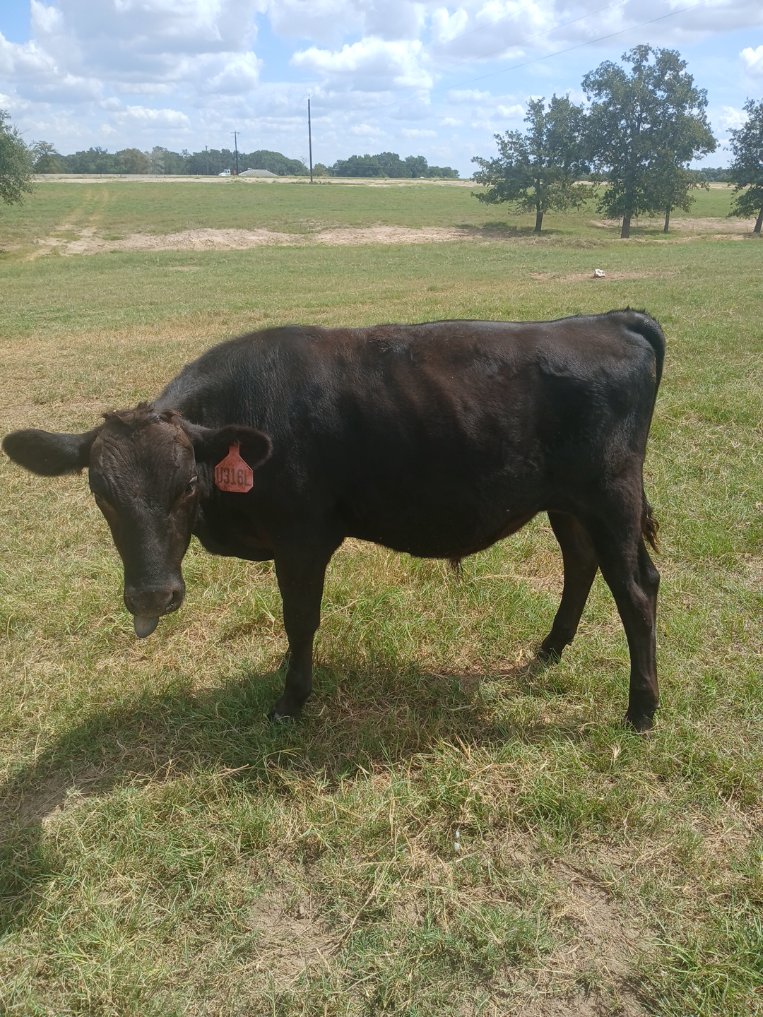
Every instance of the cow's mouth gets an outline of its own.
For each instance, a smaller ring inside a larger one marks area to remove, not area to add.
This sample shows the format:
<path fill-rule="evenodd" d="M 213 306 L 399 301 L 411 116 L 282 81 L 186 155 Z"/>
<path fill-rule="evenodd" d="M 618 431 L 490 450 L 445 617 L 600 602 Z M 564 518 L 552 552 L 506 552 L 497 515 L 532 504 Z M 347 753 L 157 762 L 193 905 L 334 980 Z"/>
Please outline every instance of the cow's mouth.
<path fill-rule="evenodd" d="M 125 596 L 126 605 L 133 615 L 134 629 L 136 636 L 140 639 L 146 638 L 154 632 L 161 618 L 177 610 L 182 604 L 184 597 L 184 588 L 182 582 L 168 590 L 143 592 L 139 597 L 128 591 Z"/>
<path fill-rule="evenodd" d="M 145 638 L 153 633 L 159 622 L 159 616 L 147 615 L 134 615 L 134 628 L 136 636 L 141 639 Z"/>

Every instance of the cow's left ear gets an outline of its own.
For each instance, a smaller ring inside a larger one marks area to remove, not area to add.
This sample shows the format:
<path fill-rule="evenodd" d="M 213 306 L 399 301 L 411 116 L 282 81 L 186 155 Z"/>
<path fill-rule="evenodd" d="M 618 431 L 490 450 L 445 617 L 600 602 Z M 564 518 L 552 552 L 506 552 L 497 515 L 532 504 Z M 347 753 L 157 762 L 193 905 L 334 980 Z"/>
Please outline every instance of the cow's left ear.
<path fill-rule="evenodd" d="M 252 469 L 256 469 L 270 458 L 272 451 L 271 439 L 264 433 L 253 428 L 237 425 L 228 425 L 220 429 L 207 428 L 184 421 L 183 426 L 193 445 L 196 461 L 215 465 L 225 457 L 232 445 L 238 444 L 240 455 Z"/>

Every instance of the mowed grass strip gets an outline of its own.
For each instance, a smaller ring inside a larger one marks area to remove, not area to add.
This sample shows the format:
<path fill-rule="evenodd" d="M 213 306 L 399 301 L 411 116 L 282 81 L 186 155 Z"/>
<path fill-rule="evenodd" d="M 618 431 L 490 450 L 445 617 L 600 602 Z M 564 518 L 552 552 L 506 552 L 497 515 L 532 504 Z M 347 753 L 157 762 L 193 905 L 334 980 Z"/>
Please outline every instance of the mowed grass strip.
<path fill-rule="evenodd" d="M 647 230 L 631 244 L 580 217 L 554 217 L 555 231 L 537 241 L 507 230 L 444 245 L 260 248 L 245 251 L 26 257 L 33 238 L 69 221 L 95 229 L 91 190 L 104 188 L 98 231 L 230 226 L 213 195 L 257 194 L 260 222 L 273 229 L 299 228 L 309 186 L 43 184 L 16 216 L 28 240 L 2 256 L 0 430 L 37 425 L 70 430 L 92 427 L 100 412 L 149 398 L 190 358 L 215 341 L 249 328 L 289 321 L 347 324 L 453 317 L 541 318 L 627 305 L 645 307 L 663 323 L 669 350 L 647 461 L 646 486 L 661 522 L 660 674 L 664 699 L 655 733 L 640 739 L 619 727 L 627 696 L 627 648 L 610 594 L 597 579 L 577 640 L 555 668 L 536 670 L 531 657 L 553 618 L 561 588 L 559 554 L 544 519 L 466 563 L 459 578 L 446 566 L 350 541 L 331 563 L 317 653 L 316 693 L 299 724 L 273 728 L 264 717 L 282 681 L 278 669 L 285 644 L 273 567 L 212 558 L 193 546 L 186 560 L 187 603 L 147 641 L 137 642 L 121 602 L 121 566 L 82 477 L 40 480 L 1 461 L 0 610 L 4 679 L 0 686 L 0 1011 L 10 1014 L 407 1014 L 752 1015 L 763 1012 L 761 662 L 760 244 L 749 240 Z M 504 212 L 479 205 L 465 189 L 337 187 L 310 229 L 381 222 L 439 225 L 499 221 Z M 717 189 L 698 198 L 721 204 Z"/>

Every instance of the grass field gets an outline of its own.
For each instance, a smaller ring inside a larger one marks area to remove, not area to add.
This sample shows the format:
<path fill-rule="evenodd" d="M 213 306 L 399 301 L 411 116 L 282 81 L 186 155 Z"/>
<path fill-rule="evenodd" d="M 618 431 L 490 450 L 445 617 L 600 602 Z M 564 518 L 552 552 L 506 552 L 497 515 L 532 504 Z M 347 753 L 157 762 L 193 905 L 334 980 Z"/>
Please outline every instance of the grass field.
<path fill-rule="evenodd" d="M 285 646 L 272 567 L 210 557 L 193 545 L 186 559 L 187 604 L 141 643 L 121 602 L 121 566 L 82 476 L 43 481 L 1 460 L 0 625 L 0 1014 L 242 1017 L 394 1014 L 409 1017 L 746 1017 L 763 1014 L 763 676 L 761 634 L 763 464 L 761 439 L 763 248 L 748 224 L 726 219 L 730 192 L 714 187 L 663 236 L 660 221 L 643 220 L 627 242 L 590 207 L 570 216 L 547 215 L 548 232 L 535 239 L 530 220 L 475 201 L 467 187 L 105 181 L 41 183 L 22 208 L 0 208 L 0 433 L 28 425 L 76 431 L 93 426 L 101 412 L 152 397 L 186 360 L 214 342 L 249 328 L 290 321 L 343 324 L 453 317 L 541 318 L 627 306 L 645 308 L 663 324 L 669 346 L 647 461 L 647 491 L 661 522 L 659 657 L 663 702 L 653 734 L 640 738 L 619 726 L 627 698 L 627 648 L 610 594 L 598 578 L 576 641 L 558 665 L 539 672 L 530 661 L 557 608 L 561 567 L 548 524 L 539 518 L 514 538 L 465 562 L 460 580 L 446 567 L 353 542 L 337 554 L 330 568 L 317 650 L 316 693 L 299 724 L 272 727 L 264 717 L 282 682 L 277 670 Z M 293 234 L 295 243 L 201 250 L 182 240 L 193 231 L 233 229 Z M 178 235 L 176 250 L 129 249 L 70 256 L 70 241 Z M 368 242 L 379 226 L 443 232 L 439 242 Z M 326 243 L 330 230 L 345 230 L 342 243 Z"/>

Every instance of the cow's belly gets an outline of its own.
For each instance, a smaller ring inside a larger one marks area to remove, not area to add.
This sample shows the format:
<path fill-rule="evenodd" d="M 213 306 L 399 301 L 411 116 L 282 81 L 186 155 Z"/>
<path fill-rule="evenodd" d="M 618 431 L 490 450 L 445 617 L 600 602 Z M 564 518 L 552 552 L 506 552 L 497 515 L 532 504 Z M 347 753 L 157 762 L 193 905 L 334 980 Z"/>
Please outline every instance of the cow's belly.
<path fill-rule="evenodd" d="M 521 528 L 540 510 L 540 505 L 525 502 L 520 505 L 503 507 L 499 504 L 449 503 L 445 500 L 437 504 L 415 499 L 407 504 L 401 500 L 394 511 L 373 511 L 347 520 L 345 528 L 347 536 L 370 541 L 417 557 L 459 559 L 484 549 Z"/>
<path fill-rule="evenodd" d="M 398 534 L 391 532 L 387 534 L 374 536 L 370 534 L 349 534 L 354 536 L 380 544 L 393 550 L 407 553 L 415 557 L 459 560 L 489 547 L 498 541 L 517 531 L 534 517 L 535 511 L 524 515 L 510 517 L 496 530 L 470 533 L 468 540 L 461 535 L 443 533 L 411 534 Z"/>

